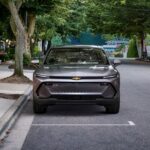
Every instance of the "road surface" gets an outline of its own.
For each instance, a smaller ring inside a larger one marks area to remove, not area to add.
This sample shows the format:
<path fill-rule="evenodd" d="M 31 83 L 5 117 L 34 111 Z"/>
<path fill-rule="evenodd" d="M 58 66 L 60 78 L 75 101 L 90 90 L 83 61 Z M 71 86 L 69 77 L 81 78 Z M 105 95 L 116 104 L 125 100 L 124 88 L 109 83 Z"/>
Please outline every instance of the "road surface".
<path fill-rule="evenodd" d="M 67 150 L 150 150 L 150 66 L 134 65 L 120 65 L 118 69 L 121 75 L 121 106 L 120 113 L 115 115 L 107 114 L 105 113 L 105 109 L 102 107 L 94 105 L 90 106 L 91 105 L 84 106 L 79 105 L 75 106 L 71 105 L 68 106 L 64 105 L 57 105 L 49 107 L 46 114 L 38 115 L 34 115 L 32 109 L 32 100 L 30 100 L 24 109 L 22 113 L 12 130 L 10 134 L 0 148 L 3 150 Z"/>

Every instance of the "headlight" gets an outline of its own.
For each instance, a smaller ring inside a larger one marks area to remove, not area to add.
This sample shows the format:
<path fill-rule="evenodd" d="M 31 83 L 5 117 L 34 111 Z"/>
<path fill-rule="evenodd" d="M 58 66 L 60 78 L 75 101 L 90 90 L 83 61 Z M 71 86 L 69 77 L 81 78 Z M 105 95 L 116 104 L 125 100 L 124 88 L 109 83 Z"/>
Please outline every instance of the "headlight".
<path fill-rule="evenodd" d="M 111 75 L 103 77 L 104 79 L 117 78 L 118 76 L 118 74 L 114 74 L 116 75 Z"/>

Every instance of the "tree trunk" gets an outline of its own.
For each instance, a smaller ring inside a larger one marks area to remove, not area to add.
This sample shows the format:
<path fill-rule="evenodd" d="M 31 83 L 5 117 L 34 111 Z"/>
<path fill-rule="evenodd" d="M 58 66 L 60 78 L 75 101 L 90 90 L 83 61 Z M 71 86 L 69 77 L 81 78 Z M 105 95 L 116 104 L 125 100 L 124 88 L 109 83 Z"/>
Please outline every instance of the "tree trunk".
<path fill-rule="evenodd" d="M 25 27 L 24 27 L 22 22 L 20 18 L 18 13 L 18 9 L 14 2 L 15 1 L 10 1 L 12 0 L 8 1 L 8 7 L 12 17 L 14 23 L 16 28 L 16 41 L 15 56 L 15 70 L 14 74 L 19 76 L 23 76 L 23 54 L 25 47 Z M 20 5 L 21 7 L 21 4 Z"/>
<path fill-rule="evenodd" d="M 30 40 L 30 45 L 31 57 L 33 55 L 35 46 L 35 41 L 33 42 L 31 38 Z"/>
<path fill-rule="evenodd" d="M 138 52 L 139 58 L 142 58 L 141 45 L 139 42 L 139 38 L 140 37 L 136 36 L 136 44 Z"/>
<path fill-rule="evenodd" d="M 26 39 L 24 53 L 27 53 L 31 55 L 31 39 L 35 29 L 35 24 L 36 18 L 35 14 L 29 13 L 28 14 L 28 25 L 26 26 L 27 30 L 25 34 L 26 34 L 26 36 L 25 41 Z M 13 19 L 13 17 L 11 17 L 10 20 L 10 25 L 13 32 L 16 37 L 17 28 L 15 23 Z M 18 6 L 19 7 L 15 6 L 19 9 L 17 9 L 18 12 L 20 7 Z"/>
<path fill-rule="evenodd" d="M 28 18 L 29 18 L 28 21 L 28 33 L 30 38 L 31 38 L 33 34 L 35 29 L 36 15 L 31 13 L 29 13 Z"/>
<path fill-rule="evenodd" d="M 30 38 L 28 33 L 25 33 L 25 53 L 31 54 L 30 47 Z"/>
<path fill-rule="evenodd" d="M 19 32 L 18 32 L 16 36 L 16 41 L 15 56 L 15 69 L 14 74 L 19 76 L 23 76 L 23 54 L 25 46 L 25 38 L 23 33 Z"/>
<path fill-rule="evenodd" d="M 142 34 L 141 37 L 141 47 L 142 57 L 143 57 L 144 45 L 144 39 Z"/>
<path fill-rule="evenodd" d="M 23 74 L 23 55 L 24 51 L 26 53 L 32 54 L 30 52 L 30 46 L 31 36 L 33 35 L 35 26 L 35 14 L 30 14 L 29 17 L 29 23 L 27 27 L 28 31 L 26 31 L 25 27 L 19 14 L 19 10 L 23 2 L 22 0 L 15 0 L 17 1 L 10 0 L 4 1 L 6 0 L 1 0 L 1 3 L 8 8 L 11 14 L 10 24 L 13 32 L 16 38 L 15 58 L 15 71 L 14 73 L 19 76 L 22 76 Z"/>
<path fill-rule="evenodd" d="M 48 41 L 47 50 L 45 51 L 48 51 L 50 49 L 51 45 L 51 40 Z"/>
<path fill-rule="evenodd" d="M 29 12 L 28 13 L 28 22 L 27 29 L 28 29 L 26 33 L 26 42 L 25 53 L 27 53 L 31 55 L 31 39 L 33 35 L 35 28 L 35 24 L 36 18 L 35 14 L 33 14 Z"/>
<path fill-rule="evenodd" d="M 46 51 L 46 40 L 44 38 L 42 41 L 42 51 L 45 55 Z"/>

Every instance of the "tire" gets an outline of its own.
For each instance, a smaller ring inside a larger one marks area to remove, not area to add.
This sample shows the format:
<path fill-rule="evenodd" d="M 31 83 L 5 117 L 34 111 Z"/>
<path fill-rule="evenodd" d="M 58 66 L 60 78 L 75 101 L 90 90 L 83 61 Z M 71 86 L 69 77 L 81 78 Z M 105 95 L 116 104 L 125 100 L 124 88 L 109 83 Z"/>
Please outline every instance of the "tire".
<path fill-rule="evenodd" d="M 113 105 L 105 106 L 106 110 L 106 113 L 111 114 L 115 114 L 119 113 L 120 107 L 120 100 L 117 100 Z"/>
<path fill-rule="evenodd" d="M 33 111 L 34 113 L 39 114 L 46 113 L 47 107 L 39 104 L 34 100 L 33 101 Z"/>

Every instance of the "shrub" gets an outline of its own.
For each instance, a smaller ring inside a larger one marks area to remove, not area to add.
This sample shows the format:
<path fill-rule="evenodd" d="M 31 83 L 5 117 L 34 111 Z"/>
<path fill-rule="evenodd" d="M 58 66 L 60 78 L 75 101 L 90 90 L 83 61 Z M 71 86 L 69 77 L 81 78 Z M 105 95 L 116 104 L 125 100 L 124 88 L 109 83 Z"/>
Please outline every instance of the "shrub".
<path fill-rule="evenodd" d="M 10 58 L 8 54 L 6 54 L 5 56 L 4 54 L 2 61 L 6 61 L 10 60 Z"/>
<path fill-rule="evenodd" d="M 15 57 L 15 48 L 9 48 L 8 47 L 7 52 L 9 59 L 14 59 Z"/>
<path fill-rule="evenodd" d="M 28 53 L 24 53 L 23 56 L 23 63 L 25 66 L 29 66 L 31 63 L 31 55 Z"/>
<path fill-rule="evenodd" d="M 126 45 L 122 44 L 114 51 L 117 52 L 122 52 L 122 50 L 126 47 L 124 46 Z"/>
<path fill-rule="evenodd" d="M 12 60 L 16 59 L 15 58 L 15 49 L 13 48 L 7 48 L 6 53 L 5 55 L 2 55 L 0 59 L 3 61 Z"/>
<path fill-rule="evenodd" d="M 138 52 L 136 44 L 136 39 L 134 38 L 130 40 L 129 45 L 127 56 L 129 58 L 133 58 L 138 57 Z"/>
<path fill-rule="evenodd" d="M 123 56 L 122 52 L 117 52 L 113 53 L 114 57 L 123 57 Z"/>
<path fill-rule="evenodd" d="M 35 46 L 33 53 L 33 56 L 31 57 L 35 58 L 39 58 L 40 52 L 38 46 Z"/>

